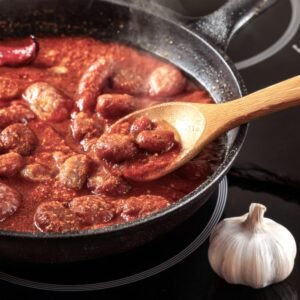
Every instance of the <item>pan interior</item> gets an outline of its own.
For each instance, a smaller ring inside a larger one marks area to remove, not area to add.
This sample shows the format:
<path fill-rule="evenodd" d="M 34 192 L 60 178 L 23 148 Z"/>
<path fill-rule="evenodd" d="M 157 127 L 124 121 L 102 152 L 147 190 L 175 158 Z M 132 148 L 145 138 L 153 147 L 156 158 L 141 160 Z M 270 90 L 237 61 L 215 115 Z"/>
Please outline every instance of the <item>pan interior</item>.
<path fill-rule="evenodd" d="M 127 44 L 152 53 L 175 64 L 199 84 L 207 90 L 216 102 L 223 102 L 240 97 L 243 93 L 238 76 L 224 57 L 215 49 L 203 39 L 190 31 L 184 26 L 170 20 L 166 17 L 157 16 L 129 6 L 103 1 L 55 0 L 33 0 L 29 1 L 17 0 L 4 1 L 0 0 L 0 38 L 22 37 L 31 34 L 38 36 L 57 36 L 61 35 L 76 36 L 88 36 L 102 40 L 112 40 Z M 241 147 L 247 127 L 243 126 L 232 130 L 227 135 L 227 151 L 224 161 L 211 178 L 191 194 L 191 198 L 198 196 L 224 175 Z"/>

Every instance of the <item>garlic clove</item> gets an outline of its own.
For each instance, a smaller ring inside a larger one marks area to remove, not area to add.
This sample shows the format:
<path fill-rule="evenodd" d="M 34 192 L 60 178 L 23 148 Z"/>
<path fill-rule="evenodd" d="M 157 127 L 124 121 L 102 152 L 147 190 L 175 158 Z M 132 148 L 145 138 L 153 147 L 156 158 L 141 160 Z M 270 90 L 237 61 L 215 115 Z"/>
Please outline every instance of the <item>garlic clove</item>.
<path fill-rule="evenodd" d="M 293 236 L 286 228 L 270 219 L 263 217 L 267 207 L 257 203 L 252 203 L 249 209 L 249 213 L 239 217 L 229 218 L 225 219 L 218 224 L 213 231 L 210 237 L 210 244 L 208 254 L 209 261 L 212 268 L 218 275 L 230 283 L 247 285 L 256 288 L 261 288 L 276 282 L 284 280 L 292 271 L 296 254 L 296 243 Z"/>

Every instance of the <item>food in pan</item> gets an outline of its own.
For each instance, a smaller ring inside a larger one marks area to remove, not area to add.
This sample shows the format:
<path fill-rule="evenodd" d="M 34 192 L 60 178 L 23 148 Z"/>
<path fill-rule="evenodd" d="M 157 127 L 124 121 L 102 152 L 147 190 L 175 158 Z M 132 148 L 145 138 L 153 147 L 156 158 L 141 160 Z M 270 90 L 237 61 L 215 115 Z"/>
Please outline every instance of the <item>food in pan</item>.
<path fill-rule="evenodd" d="M 0 42 L 0 230 L 58 232 L 93 229 L 131 221 L 144 217 L 170 205 L 192 191 L 209 177 L 223 158 L 224 148 L 221 139 L 210 144 L 194 159 L 173 173 L 151 182 L 138 182 L 138 177 L 152 168 L 168 163 L 180 150 L 180 143 L 175 132 L 164 123 L 149 119 L 145 116 L 123 123 L 112 129 L 111 125 L 124 116 L 136 110 L 167 101 L 180 101 L 210 103 L 211 99 L 207 92 L 187 78 L 179 69 L 151 55 L 122 44 L 98 41 L 91 38 L 73 37 L 41 38 L 38 44 L 34 37 L 23 40 L 8 40 Z"/>

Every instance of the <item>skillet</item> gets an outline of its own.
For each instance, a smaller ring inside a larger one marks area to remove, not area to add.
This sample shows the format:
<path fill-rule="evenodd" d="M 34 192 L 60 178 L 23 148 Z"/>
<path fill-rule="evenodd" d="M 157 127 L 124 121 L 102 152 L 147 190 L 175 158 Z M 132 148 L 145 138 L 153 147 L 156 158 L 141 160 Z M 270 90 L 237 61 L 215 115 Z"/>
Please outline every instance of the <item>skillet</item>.
<path fill-rule="evenodd" d="M 176 65 L 206 89 L 216 102 L 224 102 L 240 97 L 246 93 L 244 85 L 233 64 L 224 52 L 232 36 L 248 21 L 277 1 L 275 0 L 230 0 L 223 6 L 212 14 L 202 18 L 187 18 L 147 1 L 96 0 L 88 2 L 77 0 L 0 0 L 0 38 L 28 36 L 30 34 L 51 36 L 56 35 L 87 35 L 98 39 L 119 41 L 152 53 L 167 60 Z M 166 209 L 134 222 L 93 230 L 68 233 L 25 233 L 6 231 L 0 231 L 0 258 L 26 262 L 68 262 L 91 259 L 123 252 L 143 244 L 167 232 L 188 218 L 206 202 L 230 168 L 242 146 L 247 130 L 246 124 L 227 133 L 226 154 L 224 160 L 210 178 L 191 193 Z"/>

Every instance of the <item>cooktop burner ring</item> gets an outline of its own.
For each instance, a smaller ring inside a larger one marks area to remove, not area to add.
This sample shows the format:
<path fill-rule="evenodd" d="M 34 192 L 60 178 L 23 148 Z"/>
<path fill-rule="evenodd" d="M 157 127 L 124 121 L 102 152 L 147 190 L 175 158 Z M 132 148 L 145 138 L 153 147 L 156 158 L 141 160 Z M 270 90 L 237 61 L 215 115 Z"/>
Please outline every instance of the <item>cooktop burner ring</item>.
<path fill-rule="evenodd" d="M 281 37 L 272 45 L 263 51 L 249 58 L 236 63 L 235 64 L 236 68 L 239 70 L 245 69 L 252 66 L 257 64 L 269 58 L 277 53 L 287 45 L 293 38 L 296 34 L 300 26 L 300 4 L 299 0 L 290 0 L 291 12 L 291 18 L 289 24 L 287 28 Z"/>
<path fill-rule="evenodd" d="M 186 258 L 198 249 L 208 238 L 213 228 L 219 221 L 225 208 L 227 200 L 228 186 L 227 180 L 225 177 L 219 184 L 217 197 L 213 212 L 208 222 L 204 228 L 195 239 L 182 250 L 165 261 L 138 273 L 121 278 L 97 283 L 75 284 L 60 284 L 39 282 L 15 276 L 5 272 L 0 272 L 0 280 L 7 282 L 11 284 L 39 290 L 52 291 L 66 292 L 95 291 L 118 287 L 134 283 L 153 276 L 166 270 L 174 266 Z"/>

